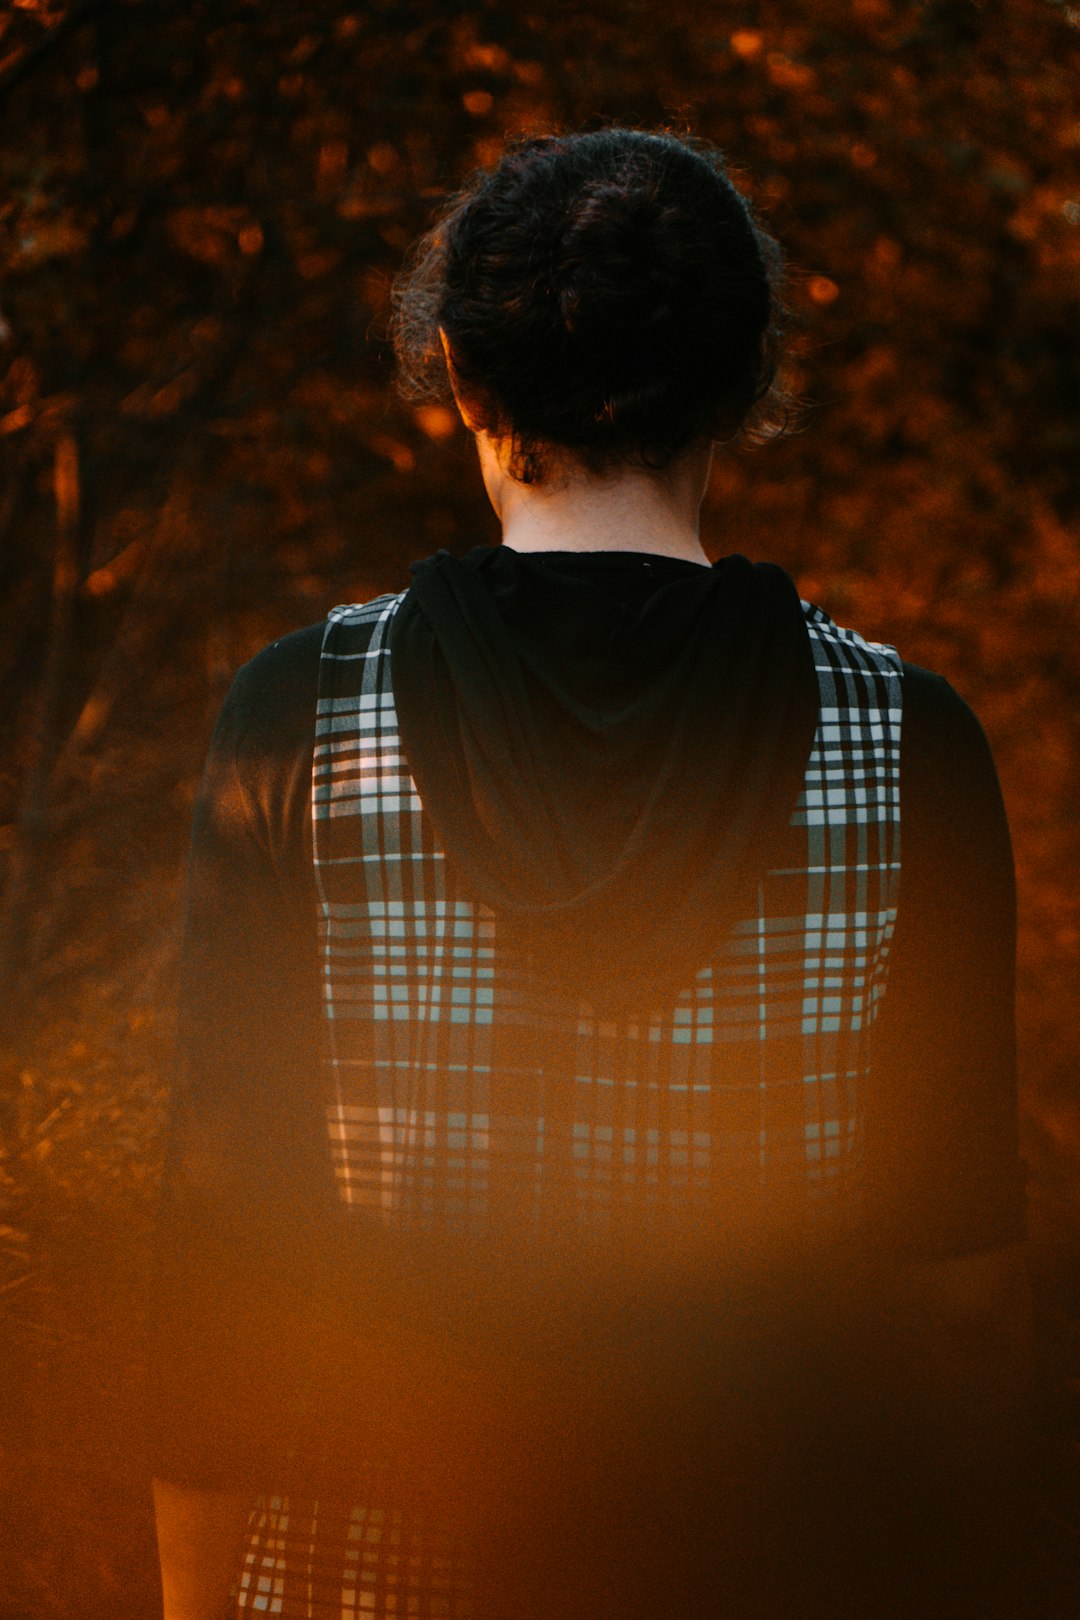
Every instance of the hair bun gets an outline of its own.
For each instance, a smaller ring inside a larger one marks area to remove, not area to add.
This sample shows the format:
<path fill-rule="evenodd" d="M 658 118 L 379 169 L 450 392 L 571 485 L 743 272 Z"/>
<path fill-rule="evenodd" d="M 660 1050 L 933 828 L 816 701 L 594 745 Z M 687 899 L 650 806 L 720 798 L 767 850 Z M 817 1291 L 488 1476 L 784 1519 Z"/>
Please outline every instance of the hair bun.
<path fill-rule="evenodd" d="M 631 334 L 642 340 L 649 331 L 669 325 L 674 319 L 672 294 L 678 280 L 666 250 L 663 210 L 654 200 L 613 183 L 599 183 L 589 188 L 573 209 L 556 251 L 553 280 L 558 308 L 565 334 L 580 342 L 603 338 L 605 348 L 623 344 Z"/>
<path fill-rule="evenodd" d="M 659 468 L 703 437 L 732 436 L 748 423 L 773 431 L 787 407 L 773 383 L 782 312 L 774 297 L 780 266 L 778 251 L 727 174 L 721 153 L 688 135 L 613 128 L 580 134 L 526 137 L 511 143 L 496 166 L 473 177 L 418 248 L 416 259 L 396 284 L 394 333 L 403 384 L 413 397 L 450 399 L 452 387 L 469 402 L 471 422 L 511 444 L 509 468 L 525 482 L 541 478 L 565 451 L 594 472 L 625 464 Z M 452 354 L 453 376 L 448 374 L 443 343 Z"/>

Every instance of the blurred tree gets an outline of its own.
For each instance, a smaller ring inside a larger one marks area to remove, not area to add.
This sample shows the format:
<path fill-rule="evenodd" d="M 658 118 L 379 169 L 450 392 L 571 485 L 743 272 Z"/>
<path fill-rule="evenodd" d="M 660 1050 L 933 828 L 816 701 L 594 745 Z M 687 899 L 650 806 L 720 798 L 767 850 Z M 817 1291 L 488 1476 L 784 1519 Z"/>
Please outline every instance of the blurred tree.
<path fill-rule="evenodd" d="M 332 603 L 404 584 L 410 558 L 495 537 L 460 428 L 437 406 L 410 410 L 393 398 L 384 329 L 391 275 L 438 200 L 512 131 L 615 120 L 691 127 L 727 149 L 790 252 L 799 315 L 790 368 L 813 407 L 799 437 L 718 462 L 705 530 L 711 549 L 775 557 L 831 612 L 949 676 L 980 713 L 994 743 L 1014 827 L 1022 908 L 1021 1001 L 1026 1110 L 1038 1229 L 1048 1255 L 1077 1253 L 1080 1116 L 1073 1081 L 1080 1008 L 1077 1001 L 1080 516 L 1080 16 L 1058 0 L 749 0 L 709 7 L 603 0 L 587 8 L 383 0 L 263 4 L 245 0 L 23 0 L 0 15 L 0 568 L 0 979 L 4 994 L 4 1183 L 11 1197 L 7 1279 L 68 1277 L 50 1241 L 27 1263 L 24 1230 L 65 1231 L 70 1208 L 137 1210 L 120 1298 L 137 1305 L 145 1215 L 156 1174 L 183 848 L 209 726 L 234 667 L 277 634 L 320 617 Z M 36 1294 L 19 1333 L 50 1332 L 34 1410 L 48 1414 L 72 1309 Z M 38 1587 L 38 1612 L 73 1614 L 121 1613 L 106 1577 L 81 1570 L 82 1598 Z M 137 1363 L 135 1328 L 116 1318 L 120 1362 Z M 1075 1326 L 1062 1314 L 1054 1330 L 1073 1355 Z"/>

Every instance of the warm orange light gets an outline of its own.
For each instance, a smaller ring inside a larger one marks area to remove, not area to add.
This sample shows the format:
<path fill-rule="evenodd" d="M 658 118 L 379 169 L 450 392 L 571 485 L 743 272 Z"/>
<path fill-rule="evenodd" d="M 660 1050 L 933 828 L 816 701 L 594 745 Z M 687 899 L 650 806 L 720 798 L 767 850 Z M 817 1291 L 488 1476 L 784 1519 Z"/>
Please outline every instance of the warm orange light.
<path fill-rule="evenodd" d="M 414 410 L 414 418 L 417 424 L 428 437 L 438 442 L 448 440 L 455 432 L 458 421 L 456 414 L 447 407 L 439 405 L 421 405 Z"/>
<path fill-rule="evenodd" d="M 816 77 L 814 70 L 804 63 L 798 62 L 780 52 L 770 52 L 768 56 L 768 73 L 772 83 L 783 89 L 804 90 L 814 84 Z"/>
<path fill-rule="evenodd" d="M 348 164 L 348 143 L 341 139 L 333 139 L 323 143 L 319 151 L 318 164 L 318 178 L 321 186 L 332 187 L 340 183 L 344 177 Z"/>
<path fill-rule="evenodd" d="M 730 35 L 730 45 L 735 54 L 744 59 L 749 59 L 759 54 L 763 47 L 763 37 L 760 32 L 748 29 L 738 29 Z"/>
<path fill-rule="evenodd" d="M 368 164 L 376 174 L 385 175 L 391 172 L 396 166 L 398 162 L 398 153 L 394 146 L 387 142 L 379 142 L 369 148 L 366 155 Z"/>
<path fill-rule="evenodd" d="M 839 296 L 839 288 L 835 282 L 826 277 L 818 275 L 811 278 L 809 285 L 809 293 L 812 300 L 816 303 L 822 305 L 828 305 L 834 302 Z"/>

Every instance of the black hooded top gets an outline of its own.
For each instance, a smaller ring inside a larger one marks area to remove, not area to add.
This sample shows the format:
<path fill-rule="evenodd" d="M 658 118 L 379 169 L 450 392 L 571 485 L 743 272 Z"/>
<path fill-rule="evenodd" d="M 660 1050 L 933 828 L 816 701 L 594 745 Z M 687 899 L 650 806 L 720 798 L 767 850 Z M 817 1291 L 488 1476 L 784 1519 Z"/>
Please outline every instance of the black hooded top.
<path fill-rule="evenodd" d="M 543 553 L 539 558 L 501 548 L 477 548 L 461 562 L 444 551 L 418 564 L 392 631 L 392 678 L 403 748 L 423 803 L 468 892 L 524 935 L 539 966 L 587 992 L 594 1004 L 676 994 L 712 954 L 732 923 L 747 913 L 760 873 L 775 861 L 800 791 L 817 721 L 818 689 L 801 604 L 785 571 L 733 555 L 710 568 L 679 558 L 621 553 Z"/>
<path fill-rule="evenodd" d="M 479 547 L 456 563 L 441 556 L 418 565 L 391 650 L 405 756 L 448 855 L 475 890 L 545 945 L 569 913 L 589 919 L 571 932 L 620 947 L 617 975 L 633 976 L 637 954 L 670 953 L 670 976 L 685 983 L 748 874 L 769 861 L 801 783 L 818 703 L 795 591 L 782 571 L 731 558 L 716 567 L 640 553 L 516 553 Z M 196 811 L 183 953 L 178 1052 L 153 1311 L 154 1468 L 162 1477 L 211 1486 L 244 1472 L 234 1412 L 261 1378 L 269 1411 L 279 1406 L 283 1325 L 303 1298 L 338 1206 L 318 1085 L 321 1003 L 311 825 L 311 777 L 322 624 L 277 641 L 239 671 L 219 718 Z M 1015 920 L 1011 846 L 993 761 L 976 717 L 942 678 L 905 664 L 901 765 L 902 872 L 888 988 L 874 1036 L 875 1085 L 867 1119 L 867 1165 L 887 1191 L 869 1239 L 879 1255 L 930 1259 L 996 1246 L 1023 1236 L 1013 1009 Z M 192 1426 L 194 1404 L 217 1417 Z"/>

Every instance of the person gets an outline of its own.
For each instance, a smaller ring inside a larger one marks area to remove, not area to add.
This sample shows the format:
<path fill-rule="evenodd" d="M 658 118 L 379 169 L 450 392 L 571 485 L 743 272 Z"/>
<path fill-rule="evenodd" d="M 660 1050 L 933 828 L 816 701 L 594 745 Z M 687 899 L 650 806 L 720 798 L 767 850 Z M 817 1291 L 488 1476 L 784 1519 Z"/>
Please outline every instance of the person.
<path fill-rule="evenodd" d="M 710 144 L 668 131 L 612 129 L 517 140 L 449 202 L 398 281 L 394 335 L 405 389 L 456 403 L 474 442 L 503 543 L 420 560 L 406 589 L 342 609 L 263 650 L 236 675 L 213 740 L 194 825 L 173 1102 L 154 1289 L 152 1439 L 165 1620 L 257 1613 L 313 1616 L 704 1616 L 987 1613 L 1001 1574 L 974 1506 L 982 1481 L 1014 1466 L 1029 1388 L 1013 1015 L 1014 907 L 1010 842 L 993 763 L 978 721 L 947 683 L 803 603 L 784 570 L 731 555 L 710 563 L 699 526 L 715 446 L 778 432 L 792 408 L 778 380 L 785 322 L 780 253 Z M 967 1536 L 952 1593 L 936 1559 Z"/>

